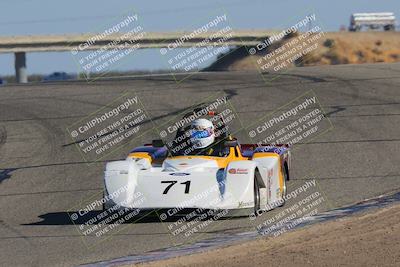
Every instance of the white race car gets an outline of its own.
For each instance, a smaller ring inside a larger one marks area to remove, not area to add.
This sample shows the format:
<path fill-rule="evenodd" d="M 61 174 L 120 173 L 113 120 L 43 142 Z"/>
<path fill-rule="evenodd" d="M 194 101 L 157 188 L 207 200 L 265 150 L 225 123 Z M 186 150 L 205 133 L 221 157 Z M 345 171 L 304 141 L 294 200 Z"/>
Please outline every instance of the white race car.
<path fill-rule="evenodd" d="M 197 209 L 228 210 L 233 215 L 247 215 L 256 213 L 262 207 L 275 207 L 283 204 L 286 191 L 286 182 L 289 178 L 290 160 L 290 151 L 287 145 L 276 146 L 249 144 L 239 144 L 237 140 L 224 130 L 223 118 L 215 114 L 209 114 L 212 125 L 203 118 L 188 126 L 182 128 L 177 131 L 175 139 L 167 145 L 162 140 L 153 140 L 152 144 L 148 144 L 133 149 L 125 160 L 109 162 L 106 165 L 104 180 L 105 186 L 105 209 L 116 208 L 120 209 L 159 210 L 168 210 L 181 211 L 189 209 Z M 193 149 L 182 148 L 181 143 L 187 144 L 191 143 Z"/>

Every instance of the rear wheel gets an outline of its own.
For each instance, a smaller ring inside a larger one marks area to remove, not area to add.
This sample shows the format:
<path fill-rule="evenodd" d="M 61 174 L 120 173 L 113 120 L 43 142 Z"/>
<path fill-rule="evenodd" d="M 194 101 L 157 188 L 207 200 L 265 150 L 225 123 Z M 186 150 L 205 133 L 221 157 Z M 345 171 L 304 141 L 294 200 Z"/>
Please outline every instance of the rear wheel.
<path fill-rule="evenodd" d="M 258 212 L 260 209 L 260 188 L 256 177 L 254 177 L 254 210 L 255 214 L 258 214 Z"/>
<path fill-rule="evenodd" d="M 287 167 L 285 165 L 283 172 L 283 191 L 282 196 L 286 196 L 287 192 L 287 188 L 286 181 L 289 181 L 289 175 Z"/>
<path fill-rule="evenodd" d="M 102 211 L 105 211 L 106 209 L 104 198 L 105 198 L 105 193 L 103 189 L 103 191 L 102 206 Z"/>
<path fill-rule="evenodd" d="M 285 165 L 282 171 L 283 175 L 283 187 L 281 197 L 282 195 L 282 200 L 283 200 L 281 205 L 280 206 L 280 207 L 284 206 L 285 202 L 285 198 L 287 194 L 287 188 L 286 181 L 290 180 L 289 179 L 288 169 L 287 169 L 286 165 Z"/>

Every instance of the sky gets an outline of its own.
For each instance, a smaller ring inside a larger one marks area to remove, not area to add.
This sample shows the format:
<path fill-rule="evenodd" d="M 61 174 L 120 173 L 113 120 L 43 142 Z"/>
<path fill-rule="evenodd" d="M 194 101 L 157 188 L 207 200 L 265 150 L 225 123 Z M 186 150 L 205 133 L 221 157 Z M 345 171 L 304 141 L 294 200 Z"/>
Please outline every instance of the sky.
<path fill-rule="evenodd" d="M 273 29 L 284 28 L 308 14 L 316 13 L 323 31 L 338 31 L 341 25 L 348 26 L 350 14 L 357 12 L 394 12 L 398 19 L 400 15 L 400 0 L 373 1 L 359 0 L 282 0 L 278 1 L 260 0 L 247 1 L 243 0 L 204 0 L 200 1 L 176 0 L 163 1 L 101 0 L 71 0 L 67 1 L 55 0 L 0 0 L 0 36 L 65 34 L 80 33 L 94 33 L 99 32 L 117 18 L 122 16 L 127 10 L 135 10 L 139 15 L 145 31 L 149 32 L 193 30 L 200 20 L 206 22 L 208 17 L 216 10 L 222 10 L 227 14 L 230 26 L 234 29 Z M 41 52 L 41 53 L 27 53 L 27 68 L 29 74 L 46 74 L 56 71 L 77 72 L 77 66 L 70 52 Z M 119 66 L 115 70 L 146 70 L 153 71 L 165 67 L 159 51 L 152 49 L 141 49 Z M 14 74 L 14 54 L 0 54 L 0 76 Z"/>

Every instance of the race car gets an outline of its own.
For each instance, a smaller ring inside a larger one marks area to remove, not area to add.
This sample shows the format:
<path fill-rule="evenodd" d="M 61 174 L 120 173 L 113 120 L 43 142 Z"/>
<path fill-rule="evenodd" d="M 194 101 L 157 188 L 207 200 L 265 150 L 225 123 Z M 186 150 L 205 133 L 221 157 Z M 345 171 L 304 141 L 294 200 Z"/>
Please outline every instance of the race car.
<path fill-rule="evenodd" d="M 177 130 L 175 139 L 168 142 L 164 140 L 153 140 L 151 144 L 147 144 L 134 148 L 124 160 L 110 162 L 106 164 L 104 180 L 105 187 L 104 196 L 105 201 L 104 209 L 138 209 L 142 211 L 151 210 L 169 210 L 168 215 L 174 215 L 180 211 L 193 209 L 228 210 L 232 216 L 241 216 L 257 214 L 260 209 L 265 210 L 265 207 L 274 207 L 283 205 L 291 162 L 290 148 L 286 145 L 274 145 L 240 144 L 238 140 L 227 131 L 223 116 L 210 111 L 205 117 L 196 119 Z M 194 113 L 187 113 L 185 118 Z"/>

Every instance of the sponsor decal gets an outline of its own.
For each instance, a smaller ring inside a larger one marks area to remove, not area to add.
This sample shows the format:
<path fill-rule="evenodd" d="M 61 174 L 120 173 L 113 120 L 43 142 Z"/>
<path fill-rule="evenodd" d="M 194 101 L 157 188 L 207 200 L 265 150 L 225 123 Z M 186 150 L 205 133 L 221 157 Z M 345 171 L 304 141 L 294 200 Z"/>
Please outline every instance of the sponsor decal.
<path fill-rule="evenodd" d="M 236 169 L 232 168 L 233 169 L 229 169 L 228 172 L 231 174 L 236 174 Z"/>
<path fill-rule="evenodd" d="M 168 175 L 177 176 L 186 176 L 191 174 L 188 173 L 171 173 Z"/>
<path fill-rule="evenodd" d="M 248 169 L 236 168 L 232 168 L 228 170 L 228 173 L 233 174 L 248 174 Z"/>
<path fill-rule="evenodd" d="M 183 162 L 185 163 L 180 163 L 179 165 L 181 166 L 185 166 L 189 164 L 187 163 Z"/>
<path fill-rule="evenodd" d="M 247 207 L 251 206 L 253 203 L 254 202 L 247 202 L 239 201 L 238 208 Z"/>

